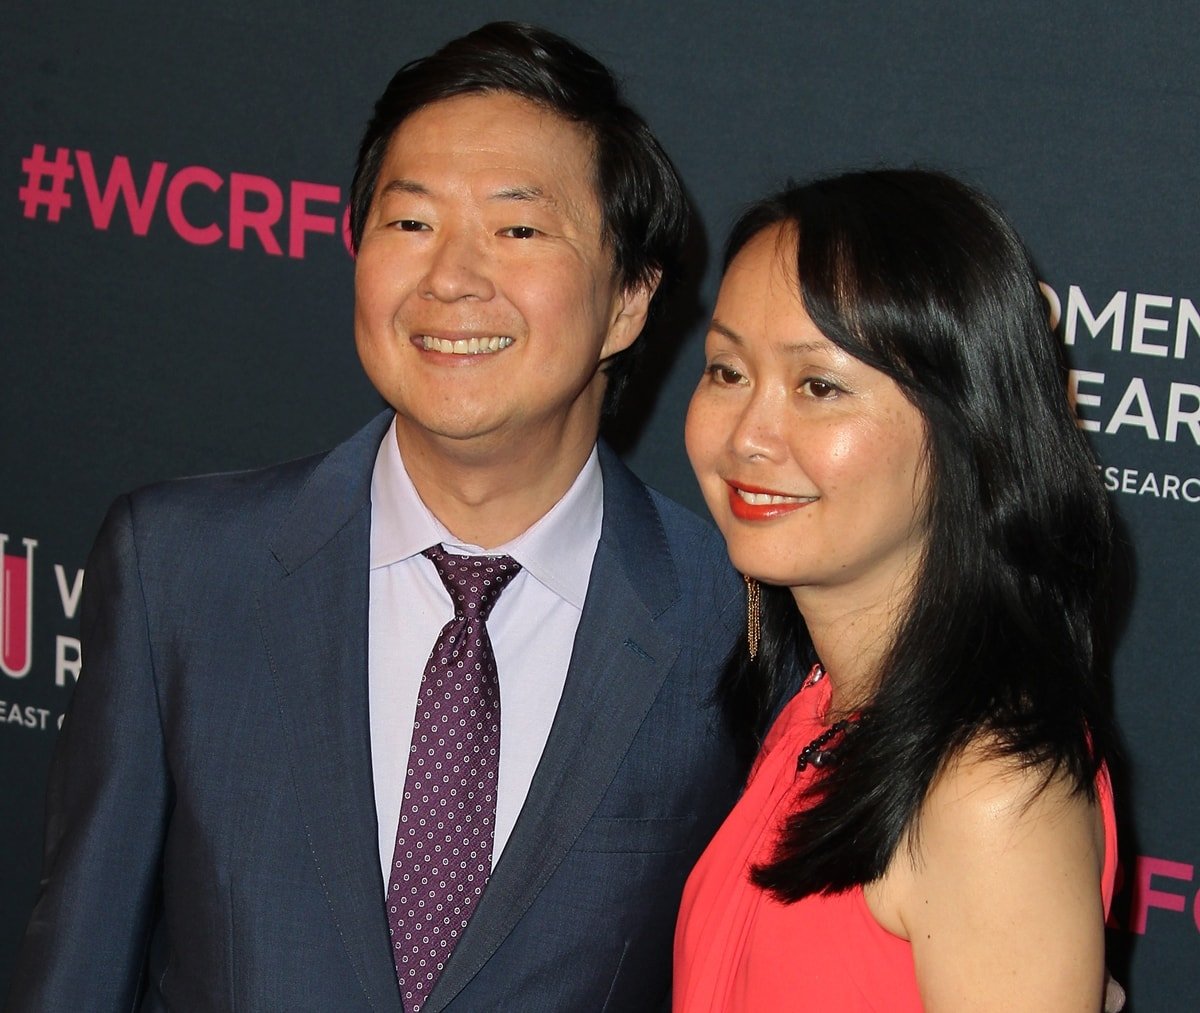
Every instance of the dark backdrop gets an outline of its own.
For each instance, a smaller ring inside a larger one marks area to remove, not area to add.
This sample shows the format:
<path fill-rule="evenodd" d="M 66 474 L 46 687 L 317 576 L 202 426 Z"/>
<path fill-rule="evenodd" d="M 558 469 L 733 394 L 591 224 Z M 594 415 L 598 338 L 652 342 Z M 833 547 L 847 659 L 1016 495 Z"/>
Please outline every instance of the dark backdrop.
<path fill-rule="evenodd" d="M 1128 744 L 1128 775 L 1121 787 L 1123 882 L 1110 933 L 1110 959 L 1131 987 L 1135 1012 L 1192 1008 L 1200 991 L 1200 817 L 1196 805 L 1200 635 L 1193 605 L 1200 563 L 1200 281 L 1196 270 L 1199 36 L 1195 4 L 848 2 L 488 2 L 323 4 L 312 0 L 117 5 L 48 0 L 10 3 L 0 15 L 0 176 L 9 195 L 0 205 L 0 525 L 6 564 L 0 702 L 0 995 L 38 882 L 44 770 L 78 670 L 76 591 L 89 543 L 109 501 L 122 490 L 167 476 L 256 465 L 328 447 L 356 429 L 379 405 L 356 364 L 351 331 L 352 265 L 341 236 L 341 217 L 357 141 L 374 98 L 399 64 L 482 22 L 499 17 L 538 21 L 573 37 L 614 67 L 678 164 L 702 216 L 694 287 L 675 303 L 616 437 L 634 468 L 653 485 L 701 510 L 681 447 L 682 414 L 700 366 L 700 321 L 716 290 L 715 249 L 740 204 L 788 178 L 847 167 L 920 162 L 956 171 L 995 194 L 1012 214 L 1037 257 L 1075 367 L 1080 419 L 1090 432 L 1123 523 L 1130 604 L 1116 631 L 1115 700 Z"/>

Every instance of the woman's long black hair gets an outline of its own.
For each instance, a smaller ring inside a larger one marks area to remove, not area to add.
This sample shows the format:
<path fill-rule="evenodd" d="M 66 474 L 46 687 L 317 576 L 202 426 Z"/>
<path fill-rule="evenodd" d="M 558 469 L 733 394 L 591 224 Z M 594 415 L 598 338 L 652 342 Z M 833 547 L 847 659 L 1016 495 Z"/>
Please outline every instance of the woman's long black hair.
<path fill-rule="evenodd" d="M 879 878 L 915 822 L 934 777 L 971 742 L 983 744 L 1050 779 L 1059 776 L 1090 798 L 1098 767 L 1110 754 L 1114 736 L 1092 636 L 1106 593 L 1112 522 L 1098 471 L 1067 401 L 1065 367 L 1028 254 L 1009 222 L 990 200 L 949 176 L 917 169 L 852 173 L 787 189 L 750 208 L 735 226 L 726 249 L 726 267 L 752 237 L 776 224 L 794 231 L 798 240 L 797 278 L 805 309 L 821 332 L 842 350 L 891 377 L 924 417 L 927 434 L 927 545 L 910 603 L 857 730 L 845 737 L 836 764 L 824 769 L 801 810 L 788 818 L 776 856 L 753 872 L 754 881 L 784 901 L 843 890 Z M 788 589 L 763 587 L 763 636 L 756 661 L 742 651 L 727 670 L 723 690 L 728 712 L 760 732 L 813 649 Z"/>

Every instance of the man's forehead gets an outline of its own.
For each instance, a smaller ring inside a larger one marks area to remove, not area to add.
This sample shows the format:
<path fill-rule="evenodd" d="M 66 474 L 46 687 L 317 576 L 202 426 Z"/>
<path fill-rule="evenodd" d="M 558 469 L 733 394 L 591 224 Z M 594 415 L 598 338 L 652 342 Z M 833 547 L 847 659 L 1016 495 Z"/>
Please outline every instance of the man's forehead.
<path fill-rule="evenodd" d="M 557 160 L 573 156 L 590 163 L 594 170 L 597 151 L 597 136 L 589 125 L 575 121 L 549 105 L 514 92 L 489 90 L 449 96 L 412 109 L 393 129 L 388 141 L 387 156 L 403 155 L 418 139 L 431 149 L 446 148 L 465 143 L 477 144 L 496 143 L 502 147 L 507 140 L 535 160 L 537 155 L 548 155 Z M 541 135 L 544 144 L 532 149 L 521 145 L 527 135 Z"/>
<path fill-rule="evenodd" d="M 510 92 L 482 92 L 441 99 L 413 111 L 392 131 L 375 188 L 378 199 L 392 195 L 437 198 L 449 182 L 470 178 L 477 197 L 491 201 L 543 206 L 552 210 L 590 204 L 601 210 L 593 141 L 590 131 L 545 106 Z"/>

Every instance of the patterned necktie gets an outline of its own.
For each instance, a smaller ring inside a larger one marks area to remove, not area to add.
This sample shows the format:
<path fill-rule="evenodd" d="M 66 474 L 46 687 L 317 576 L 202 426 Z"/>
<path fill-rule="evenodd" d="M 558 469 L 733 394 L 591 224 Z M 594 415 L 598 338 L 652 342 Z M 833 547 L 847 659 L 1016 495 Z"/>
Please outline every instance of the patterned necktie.
<path fill-rule="evenodd" d="M 485 622 L 502 590 L 521 568 L 508 556 L 456 556 L 435 546 L 424 553 L 435 565 L 453 601 L 455 614 L 442 630 L 425 667 L 419 695 L 387 900 L 394 961 L 407 1013 L 419 1013 L 474 910 L 490 874 L 495 821 L 500 737 L 500 700 L 495 661 Z"/>

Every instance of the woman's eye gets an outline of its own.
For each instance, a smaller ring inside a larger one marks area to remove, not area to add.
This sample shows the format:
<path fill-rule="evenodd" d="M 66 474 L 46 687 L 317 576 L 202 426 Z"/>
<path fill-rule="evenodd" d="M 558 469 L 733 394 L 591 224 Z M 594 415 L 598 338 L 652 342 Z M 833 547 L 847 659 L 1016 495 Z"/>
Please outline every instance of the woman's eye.
<path fill-rule="evenodd" d="M 820 379 L 811 378 L 803 382 L 801 389 L 806 390 L 813 397 L 819 399 L 826 399 L 832 397 L 838 393 L 838 388 L 831 383 Z"/>
<path fill-rule="evenodd" d="M 720 385 L 736 385 L 744 381 L 744 377 L 735 368 L 722 364 L 711 364 L 706 370 L 712 381 Z"/>
<path fill-rule="evenodd" d="M 502 235 L 517 239 L 530 239 L 537 235 L 538 230 L 529 226 L 515 226 L 502 230 Z"/>

